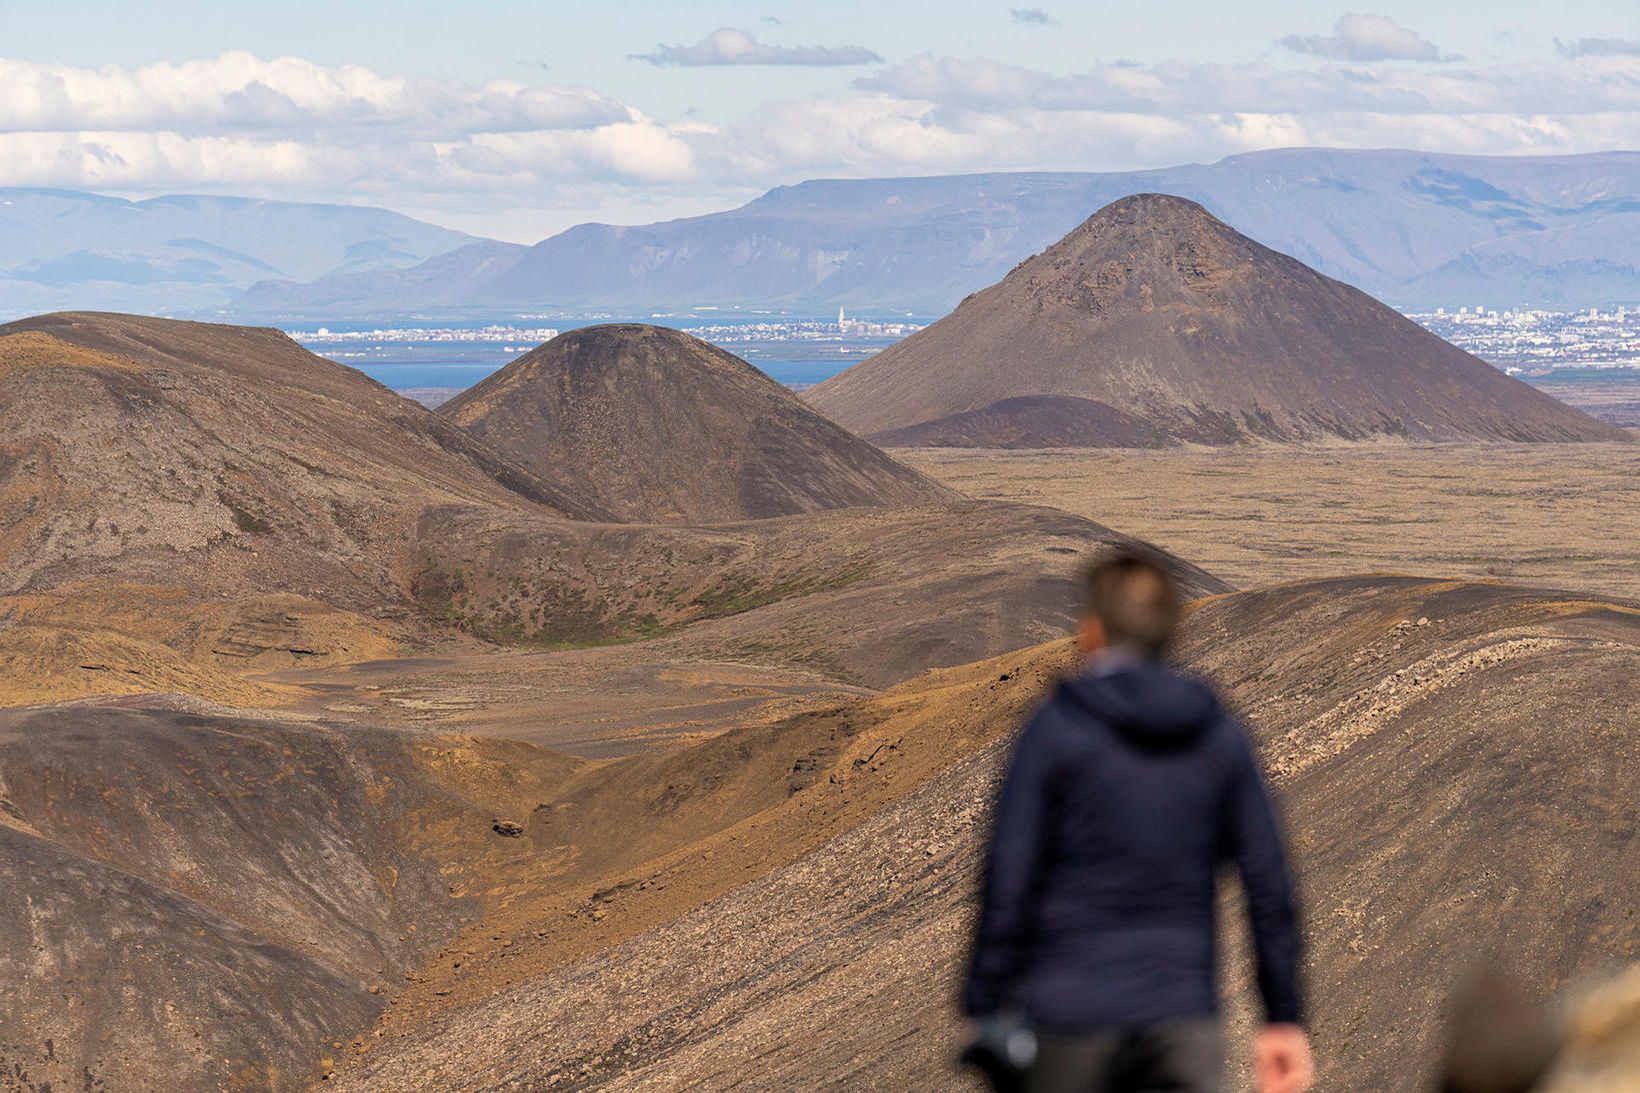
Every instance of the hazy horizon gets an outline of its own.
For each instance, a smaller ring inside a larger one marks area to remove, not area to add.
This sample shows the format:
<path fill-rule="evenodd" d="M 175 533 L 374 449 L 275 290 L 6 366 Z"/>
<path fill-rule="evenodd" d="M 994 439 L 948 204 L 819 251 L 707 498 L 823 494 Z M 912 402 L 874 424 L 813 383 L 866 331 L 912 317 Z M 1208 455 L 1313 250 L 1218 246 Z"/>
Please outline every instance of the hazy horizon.
<path fill-rule="evenodd" d="M 436 227 L 465 232 L 477 238 L 529 246 L 576 226 L 590 223 L 618 227 L 627 227 L 715 214 L 739 208 L 779 188 L 827 182 L 895 181 L 934 178 L 954 178 L 978 174 L 1111 173 L 1097 170 L 1048 172 L 1023 166 L 985 171 L 954 171 L 920 175 L 912 174 L 885 176 L 815 176 L 774 184 L 742 200 L 652 219 L 640 219 L 636 209 L 632 218 L 578 221 L 541 237 L 509 238 L 468 230 L 435 210 L 427 211 L 404 209 L 367 200 L 349 200 L 345 197 L 307 202 L 300 199 L 237 193 L 176 190 L 159 193 L 66 187 L 42 187 L 0 186 L 0 191 L 36 189 L 49 192 L 80 193 L 137 203 L 170 198 L 213 198 L 295 202 L 357 208 L 379 208 L 414 218 Z M 1284 152 L 1371 152 L 1514 158 L 1548 158 L 1552 155 L 1526 149 L 1494 153 L 1442 153 L 1431 150 L 1387 146 L 1380 148 L 1347 148 L 1316 146 L 1283 146 L 1235 153 L 1205 161 L 1158 163 L 1132 169 L 1136 171 L 1155 171 L 1192 166 L 1209 166 L 1242 156 Z M 1640 152 L 1639 144 L 1632 148 L 1615 148 L 1596 151 L 1557 154 L 1565 158 L 1592 157 Z"/>

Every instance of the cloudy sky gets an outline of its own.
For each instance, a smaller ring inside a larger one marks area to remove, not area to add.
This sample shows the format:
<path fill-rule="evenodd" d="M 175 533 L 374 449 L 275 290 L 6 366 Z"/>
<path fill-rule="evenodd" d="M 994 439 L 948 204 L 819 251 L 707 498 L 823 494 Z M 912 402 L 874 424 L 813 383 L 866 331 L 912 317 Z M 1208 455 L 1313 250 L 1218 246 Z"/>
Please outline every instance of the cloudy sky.
<path fill-rule="evenodd" d="M 928 174 L 998 169 L 1110 170 L 1162 166 L 1287 145 L 1402 147 L 1481 154 L 1568 153 L 1640 148 L 1640 4 L 1633 0 L 1445 0 L 1330 8 L 1311 0 L 1026 3 L 913 0 L 742 3 L 519 0 L 288 0 L 268 5 L 162 0 L 53 4 L 0 0 L 0 185 L 79 188 L 131 196 L 196 191 L 379 204 L 475 232 L 530 242 L 578 221 L 640 222 L 737 205 L 771 186 L 816 177 Z"/>

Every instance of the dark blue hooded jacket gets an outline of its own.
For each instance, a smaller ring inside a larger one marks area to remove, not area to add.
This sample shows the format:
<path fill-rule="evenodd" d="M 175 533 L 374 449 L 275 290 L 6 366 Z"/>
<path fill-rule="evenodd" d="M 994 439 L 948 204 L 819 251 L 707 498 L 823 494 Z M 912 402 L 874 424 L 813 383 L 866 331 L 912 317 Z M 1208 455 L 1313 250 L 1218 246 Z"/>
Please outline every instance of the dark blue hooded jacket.
<path fill-rule="evenodd" d="M 966 1010 L 976 1019 L 1022 1007 L 1028 1023 L 1044 1031 L 1070 1033 L 1134 1027 L 1215 1013 L 1215 878 L 1221 864 L 1235 863 L 1244 886 L 1256 950 L 1259 986 L 1269 1022 L 1300 1022 L 1299 937 L 1280 830 L 1248 738 L 1206 685 L 1156 661 L 1134 660 L 1085 674 L 1059 688 L 1022 732 L 999 797 L 973 960 L 965 991 Z"/>

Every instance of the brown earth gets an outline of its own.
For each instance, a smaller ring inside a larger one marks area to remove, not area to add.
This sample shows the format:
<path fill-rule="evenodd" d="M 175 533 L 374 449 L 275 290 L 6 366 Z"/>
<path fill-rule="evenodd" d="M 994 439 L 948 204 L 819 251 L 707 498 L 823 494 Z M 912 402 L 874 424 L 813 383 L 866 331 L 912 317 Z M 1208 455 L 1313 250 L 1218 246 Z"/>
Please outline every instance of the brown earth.
<path fill-rule="evenodd" d="M 1552 375 L 1531 378 L 1530 384 L 1540 391 L 1609 423 L 1631 430 L 1640 429 L 1640 374 L 1632 369 L 1626 369 L 1607 379 L 1580 378 L 1575 380 L 1560 379 Z"/>
<path fill-rule="evenodd" d="M 1072 664 L 1062 643 L 926 677 L 844 709 L 677 752 L 588 769 L 563 804 L 538 809 L 529 835 L 555 865 L 542 892 L 512 888 L 442 956 L 424 965 L 390 1017 L 343 1068 L 342 1086 L 355 1089 L 728 1088 L 751 1079 L 772 1086 L 920 1089 L 954 1086 L 954 977 L 961 965 L 984 815 L 1009 732 L 1048 680 Z M 1191 617 L 1181 657 L 1216 677 L 1253 725 L 1283 803 L 1301 862 L 1322 1088 L 1408 1088 L 1435 1067 L 1447 994 L 1466 968 L 1501 953 L 1545 995 L 1640 957 L 1634 786 L 1640 762 L 1631 731 L 1640 608 L 1622 603 L 1460 582 L 1365 577 L 1295 585 L 1211 599 Z M 1225 985 L 1239 1043 L 1247 1032 L 1251 986 L 1235 930 Z M 604 829 L 648 832 L 647 843 L 584 858 Z M 725 802 L 702 826 L 702 800 Z"/>
<path fill-rule="evenodd" d="M 417 621 L 400 585 L 401 556 L 422 508 L 457 503 L 528 513 L 596 514 L 505 460 L 443 420 L 350 369 L 311 355 L 276 331 L 93 314 L 47 315 L 0 328 L 0 654 L 20 670 L 0 684 L 0 699 L 186 689 L 236 703 L 252 697 L 219 677 L 262 654 L 340 662 L 380 655 Z"/>
<path fill-rule="evenodd" d="M 1458 444 L 1304 449 L 1275 445 L 1151 452 L 901 450 L 901 459 L 975 498 L 1043 505 L 1097 518 L 1188 558 L 1238 586 L 1374 571 L 1509 581 L 1640 599 L 1640 450 L 1632 445 L 1556 445 Z"/>
<path fill-rule="evenodd" d="M 809 709 L 828 708 L 848 697 L 871 692 L 810 671 L 695 655 L 657 641 L 544 652 L 457 648 L 422 655 L 329 668 L 303 667 L 251 676 L 256 683 L 269 685 L 283 696 L 285 709 L 315 719 L 521 740 L 584 757 L 603 758 L 693 743 L 739 726 L 770 723 Z"/>
<path fill-rule="evenodd" d="M 1064 396 L 1026 395 L 1002 399 L 981 409 L 947 415 L 936 420 L 884 431 L 873 438 L 885 447 L 974 448 L 1070 447 L 1133 448 L 1157 447 L 1155 430 L 1145 421 L 1098 401 Z"/>
<path fill-rule="evenodd" d="M 1 1038 L 0 1084 L 197 1089 L 301 1088 L 314 1079 L 372 1089 L 782 1085 L 949 1088 L 952 977 L 960 966 L 984 813 L 1010 730 L 1072 656 L 1066 642 L 1008 653 L 1063 632 L 1073 598 L 1072 566 L 1094 548 L 1133 541 L 1079 516 L 1009 500 L 850 508 L 700 528 L 572 520 L 545 496 L 592 507 L 483 444 L 270 333 L 79 315 L 47 319 L 80 341 L 0 338 L 0 419 L 34 429 L 32 449 L 1 440 L 0 658 L 17 672 L 0 700 L 76 702 L 0 713 L 0 883 L 25 898 L 0 905 Z M 1252 722 L 1287 808 L 1304 872 L 1324 1078 L 1331 1088 L 1403 1087 L 1434 1065 L 1445 993 L 1463 967 L 1503 948 L 1544 992 L 1638 957 L 1633 721 L 1640 608 L 1594 596 L 1399 577 L 1335 579 L 1229 595 L 1215 576 L 1173 562 L 1198 606 L 1180 654 L 1221 681 Z M 1621 465 L 1577 488 L 1562 447 L 1498 447 L 1542 459 L 1539 507 L 1497 488 L 1522 537 L 1553 535 L 1586 496 L 1598 512 L 1625 512 Z M 1453 528 L 1476 514 L 1475 470 L 1407 484 Z M 300 474 L 277 462 L 298 442 L 278 415 L 308 414 L 327 447 Z M 83 386 L 99 419 L 62 448 L 53 407 Z M 1241 1035 L 1250 985 L 1235 940 L 1225 988 Z M 1064 480 L 1017 484 L 1092 499 L 1088 458 L 1085 452 Z M 1190 541 L 1261 575 L 1256 539 L 1217 548 L 1205 532 Z M 1128 484 L 1131 508 L 1171 535 L 1153 487 Z M 143 386 L 112 410 L 97 392 L 121 374 Z M 1302 471 L 1279 493 L 1271 464 L 1272 512 L 1304 495 Z M 212 474 L 227 474 L 234 507 L 213 510 Z M 191 399 L 219 383 L 237 415 Z M 1600 550 L 1567 568 L 1593 581 Z M 374 519 L 328 506 L 340 495 Z"/>
<path fill-rule="evenodd" d="M 726 724 L 824 756 L 835 752 L 805 729 L 862 689 L 1039 640 L 1063 627 L 1074 600 L 1071 565 L 1091 550 L 1132 540 L 1063 512 L 962 500 L 849 437 L 843 447 L 939 502 L 901 509 L 875 505 L 706 527 L 625 525 L 418 406 L 272 332 L 100 315 L 60 315 L 0 330 L 0 616 L 0 702 L 61 704 L 0 715 L 0 884 L 21 896 L 0 910 L 0 978 L 0 1072 L 21 1088 L 90 1083 L 93 1088 L 298 1088 L 392 996 L 390 988 L 467 918 L 520 889 L 537 894 L 563 869 L 608 869 L 694 841 L 772 803 L 788 748 L 720 736 Z M 500 738 L 433 738 L 428 727 L 471 728 L 473 703 L 450 700 L 448 678 L 478 676 L 486 709 L 509 687 L 517 720 L 557 698 L 566 667 L 581 681 L 580 718 L 567 707 L 532 733 L 605 755 L 689 739 L 692 748 L 596 765 Z M 545 815 L 605 817 L 563 853 L 536 854 L 522 824 Z M 585 724 L 604 690 L 629 690 L 625 724 Z M 656 716 L 665 673 L 682 674 L 674 719 Z M 1227 587 L 1182 561 L 1179 576 L 1196 592 Z M 409 730 L 309 719 L 364 712 Z M 436 664 L 458 666 L 425 686 L 409 680 Z M 798 407 L 796 433 L 820 420 Z M 667 819 L 645 826 L 635 804 Z M 635 657 L 620 643 L 653 637 Z"/>
<path fill-rule="evenodd" d="M 1185 198 L 1142 193 L 1107 205 L 1050 249 L 1021 263 L 1005 279 L 965 300 L 951 315 L 807 392 L 810 403 L 842 425 L 878 443 L 1036 448 L 1057 444 L 1124 447 L 1334 439 L 1567 441 L 1628 440 L 1626 433 L 1555 401 L 1442 340 L 1368 296 L 1246 238 Z"/>
<path fill-rule="evenodd" d="M 441 406 L 438 412 L 471 434 L 497 446 L 522 465 L 627 520 L 644 522 L 717 523 L 866 505 L 903 506 L 950 500 L 952 495 L 810 409 L 796 395 L 741 359 L 680 331 L 637 323 L 580 328 L 552 339 Z"/>
<path fill-rule="evenodd" d="M 577 765 L 520 744 L 411 737 L 378 729 L 266 720 L 229 713 L 83 706 L 0 713 L 0 885 L 8 894 L 0 909 L 0 1086 L 39 1093 L 49 1089 L 295 1089 L 316 1075 L 321 1057 L 369 1023 L 388 1001 L 387 989 L 439 948 L 476 906 L 469 878 L 517 855 L 490 827 L 517 799 L 536 800 Z"/>
<path fill-rule="evenodd" d="M 965 502 L 912 509 L 860 508 L 706 528 L 587 526 L 554 520 L 497 519 L 482 510 L 440 510 L 429 513 L 417 538 L 422 552 L 412 589 L 424 610 L 480 636 L 518 644 L 561 648 L 664 636 L 655 648 L 672 653 L 812 670 L 840 682 L 883 687 L 930 667 L 961 664 L 1062 633 L 1075 609 L 1075 569 L 1094 550 L 1138 542 L 1086 520 L 1050 509 Z M 1192 596 L 1229 588 L 1186 562 L 1169 561 Z"/>
<path fill-rule="evenodd" d="M 801 599 L 809 606 L 748 629 L 734 655 L 779 666 L 801 645 L 798 663 L 877 684 L 1033 641 L 1062 622 L 1071 602 L 1067 566 L 1011 568 L 1008 559 L 1072 554 L 1124 538 L 1090 522 L 1021 507 L 974 505 L 825 422 L 734 358 L 679 363 L 693 397 L 738 409 L 775 451 L 819 456 L 818 443 L 840 461 L 802 487 L 815 505 L 871 500 L 872 505 L 716 528 L 613 525 L 605 508 L 541 478 L 454 424 L 345 367 L 312 355 L 276 331 L 95 314 L 44 316 L 0 328 L 0 626 L 1 700 L 14 703 L 135 693 L 187 692 L 238 706 L 278 704 L 278 694 L 246 683 L 245 675 L 309 664 L 328 668 L 454 640 L 556 647 L 636 640 Z M 581 340 L 627 368 L 626 341 L 640 341 L 642 368 L 660 368 L 673 348 L 640 331 L 591 333 Z M 662 461 L 653 480 L 691 481 L 696 464 Z M 791 468 L 770 458 L 745 464 L 748 483 Z M 900 520 L 881 505 L 895 499 L 936 499 Z M 855 641 L 859 611 L 879 620 L 877 643 Z M 950 639 L 927 632 L 941 614 L 953 627 Z M 1193 570 L 1193 588 L 1224 587 Z M 642 399 L 613 408 L 640 412 Z"/>
<path fill-rule="evenodd" d="M 346 664 L 392 656 L 401 648 L 393 626 L 307 598 L 285 595 L 250 596 L 227 602 L 199 602 L 186 588 L 82 581 L 46 593 L 0 598 L 0 705 L 23 706 L 64 699 L 179 692 L 239 707 L 275 707 L 292 701 L 294 691 L 248 678 L 252 674 L 305 664 L 331 670 Z"/>

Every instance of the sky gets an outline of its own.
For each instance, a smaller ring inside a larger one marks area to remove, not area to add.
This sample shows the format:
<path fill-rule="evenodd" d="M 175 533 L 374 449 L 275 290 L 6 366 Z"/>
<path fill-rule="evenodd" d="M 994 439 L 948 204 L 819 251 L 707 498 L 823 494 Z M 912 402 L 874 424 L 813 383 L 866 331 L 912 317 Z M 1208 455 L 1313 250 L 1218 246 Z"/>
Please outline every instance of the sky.
<path fill-rule="evenodd" d="M 291 0 L 266 5 L 168 0 L 42 4 L 0 0 L 0 185 L 82 189 L 133 197 L 182 192 L 380 205 L 479 234 L 530 243 L 583 220 L 633 224 L 733 207 L 772 187 L 818 177 L 872 177 L 998 170 L 1121 170 L 1210 161 L 1267 147 L 1395 147 L 1477 154 L 1565 154 L 1640 148 L 1640 0 L 1469 0 L 1331 7 L 1311 0 L 1056 3 L 1052 0 L 766 3 Z"/>

